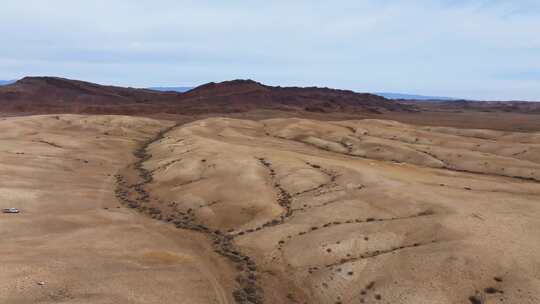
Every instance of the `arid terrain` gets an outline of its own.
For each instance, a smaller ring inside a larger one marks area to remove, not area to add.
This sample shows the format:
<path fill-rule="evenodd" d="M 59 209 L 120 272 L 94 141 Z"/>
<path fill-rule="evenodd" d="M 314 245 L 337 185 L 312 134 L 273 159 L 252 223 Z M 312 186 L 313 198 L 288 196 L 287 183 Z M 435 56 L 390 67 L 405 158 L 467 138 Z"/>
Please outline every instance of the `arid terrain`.
<path fill-rule="evenodd" d="M 534 111 L 536 105 L 504 107 L 499 103 L 448 104 L 411 102 L 400 103 L 372 95 L 332 89 L 270 87 L 251 81 L 234 81 L 205 85 L 185 93 L 164 93 L 148 90 L 102 86 L 89 83 L 48 77 L 24 79 L 0 89 L 0 209 L 17 208 L 21 213 L 0 213 L 0 303 L 184 303 L 275 304 L 422 303 L 540 303 L 540 118 Z"/>
<path fill-rule="evenodd" d="M 329 121 L 364 119 L 389 119 L 410 124 L 479 129 L 489 129 L 524 132 L 540 131 L 540 102 L 482 102 L 460 101 L 444 102 L 394 101 L 372 94 L 316 87 L 282 87 L 268 86 L 252 80 L 236 80 L 205 84 L 184 93 L 168 92 L 103 85 L 76 80 L 54 77 L 26 77 L 12 84 L 0 86 L 0 117 L 48 114 L 108 114 L 155 118 L 160 120 L 183 121 L 225 116 L 243 119 L 293 118 L 297 117 Z"/>
<path fill-rule="evenodd" d="M 3 242 L 0 248 L 0 303 L 416 303 L 540 303 L 540 220 L 540 132 L 527 133 L 410 125 L 388 120 L 359 120 L 321 121 L 293 118 L 254 120 L 227 118 L 208 118 L 187 123 L 124 116 L 45 115 L 1 118 L 0 157 L 0 208 L 18 207 L 20 214 L 0 214 L 0 230 Z"/>
<path fill-rule="evenodd" d="M 115 197 L 115 174 L 135 159 L 132 153 L 140 141 L 151 137 L 168 123 L 139 118 L 105 116 L 95 117 L 63 115 L 10 118 L 1 120 L 0 193 L 0 208 L 17 207 L 21 214 L 0 214 L 0 231 L 2 235 L 0 250 L 0 303 L 172 303 L 180 299 L 186 303 L 227 303 L 233 278 L 233 269 L 223 259 L 213 258 L 212 248 L 204 236 L 143 217 L 122 205 Z"/>

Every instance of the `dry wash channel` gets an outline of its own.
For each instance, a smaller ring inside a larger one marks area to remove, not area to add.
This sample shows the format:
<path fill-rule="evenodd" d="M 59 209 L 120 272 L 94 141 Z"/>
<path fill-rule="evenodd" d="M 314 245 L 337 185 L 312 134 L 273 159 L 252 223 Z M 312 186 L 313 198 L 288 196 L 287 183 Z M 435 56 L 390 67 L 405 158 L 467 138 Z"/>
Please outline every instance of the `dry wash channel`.
<path fill-rule="evenodd" d="M 409 126 L 389 121 L 372 120 L 329 122 L 294 119 L 277 119 L 258 121 L 212 118 L 172 128 L 149 141 L 135 153 L 138 159 L 118 175 L 117 195 L 127 205 L 184 230 L 195 231 L 213 242 L 214 249 L 234 265 L 235 282 L 227 287 L 236 303 L 498 303 L 536 303 L 540 301 L 540 275 L 537 271 L 540 243 L 535 233 L 540 229 L 539 178 L 540 134 Z"/>
<path fill-rule="evenodd" d="M 119 204 L 115 196 L 115 173 L 137 160 L 131 152 L 161 130 L 170 126 L 169 122 L 133 117 L 113 116 L 50 115 L 6 118 L 0 120 L 0 208 L 18 208 L 19 214 L 0 214 L 0 303 L 18 304 L 35 303 L 90 303 L 94 304 L 117 303 L 234 303 L 230 293 L 235 271 L 226 260 L 213 252 L 213 248 L 205 237 L 143 216 Z"/>

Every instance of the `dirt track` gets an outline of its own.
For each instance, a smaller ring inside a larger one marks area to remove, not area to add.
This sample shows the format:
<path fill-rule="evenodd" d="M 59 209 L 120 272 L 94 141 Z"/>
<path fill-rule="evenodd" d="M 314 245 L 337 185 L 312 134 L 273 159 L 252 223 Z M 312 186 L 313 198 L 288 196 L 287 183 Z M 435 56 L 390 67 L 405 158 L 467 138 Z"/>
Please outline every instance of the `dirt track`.
<path fill-rule="evenodd" d="M 7 236 L 0 250 L 0 303 L 122 303 L 381 303 L 540 303 L 539 247 L 540 189 L 540 134 L 411 126 L 389 121 L 372 120 L 329 122 L 294 119 L 275 119 L 260 121 L 213 118 L 171 128 L 171 123 L 134 117 L 61 115 L 0 119 L 3 131 L 0 164 L 3 178 L 0 190 L 0 207 L 16 207 L 24 211 L 18 215 L 1 215 L 0 232 Z"/>

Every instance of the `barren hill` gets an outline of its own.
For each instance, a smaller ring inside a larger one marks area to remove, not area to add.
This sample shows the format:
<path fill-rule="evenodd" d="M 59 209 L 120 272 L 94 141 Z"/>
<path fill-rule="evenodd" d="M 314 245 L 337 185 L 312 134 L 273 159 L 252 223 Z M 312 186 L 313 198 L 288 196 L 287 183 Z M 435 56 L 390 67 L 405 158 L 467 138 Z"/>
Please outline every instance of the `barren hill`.
<path fill-rule="evenodd" d="M 95 104 L 114 104 L 148 102 L 158 102 L 167 97 L 172 98 L 180 95 L 172 92 L 157 92 L 150 90 L 101 85 L 82 81 L 66 79 L 55 77 L 26 77 L 10 85 L 0 88 L 1 100 L 4 101 L 42 103 L 72 103 Z"/>
<path fill-rule="evenodd" d="M 234 80 L 221 83 L 209 83 L 196 88 L 182 95 L 189 100 L 196 100 L 200 102 L 211 101 L 220 105 L 228 105 L 233 104 L 239 109 L 269 108 L 273 107 L 282 110 L 303 110 L 313 112 L 345 112 L 349 111 L 363 113 L 367 112 L 378 113 L 382 111 L 413 111 L 414 107 L 403 105 L 376 95 L 364 93 L 357 93 L 352 91 L 313 87 L 277 87 L 267 86 L 251 80 Z"/>
<path fill-rule="evenodd" d="M 319 112 L 380 113 L 386 111 L 414 111 L 414 106 L 400 104 L 372 94 L 361 94 L 348 91 L 320 88 L 286 88 L 266 86 L 251 80 L 238 80 L 206 84 L 185 93 L 163 92 L 153 90 L 105 86 L 81 81 L 52 77 L 26 77 L 13 84 L 0 87 L 0 111 L 9 112 L 52 113 L 88 113 L 144 115 L 161 113 L 182 114 L 235 113 L 256 110 L 275 110 L 293 112 Z"/>
<path fill-rule="evenodd" d="M 389 119 L 412 124 L 456 127 L 465 128 L 485 128 L 520 131 L 540 131 L 539 107 L 540 103 L 522 102 L 441 102 L 435 103 L 407 101 L 394 101 L 375 95 L 335 89 L 312 87 L 289 87 L 269 86 L 250 80 L 235 80 L 218 83 L 209 83 L 183 93 L 100 85 L 87 82 L 53 77 L 26 77 L 13 84 L 0 87 L 0 116 L 9 116 L 62 113 L 87 114 L 117 114 L 173 120 L 198 119 L 209 117 L 223 116 L 253 119 L 264 119 L 276 117 L 298 117 L 322 120 L 345 120 L 371 118 L 382 119 Z"/>
<path fill-rule="evenodd" d="M 539 133 L 531 134 L 445 128 L 417 127 L 390 121 L 374 120 L 327 122 L 299 119 L 272 119 L 259 122 L 221 118 L 197 121 L 171 130 L 147 146 L 145 154 L 151 157 L 143 161 L 142 166 L 152 177 L 145 186 L 150 196 L 149 200 L 133 207 L 150 210 L 154 217 L 174 222 L 177 226 L 214 235 L 220 253 L 234 260 L 248 256 L 255 266 L 251 268 L 240 262 L 248 289 L 237 293 L 239 298 L 251 296 L 250 285 L 268 303 L 491 303 L 499 302 L 534 303 L 540 301 L 535 271 L 527 268 L 535 259 L 521 248 L 540 246 L 534 231 L 540 227 L 536 218 L 540 210 L 535 202 L 540 194 Z M 255 276 L 256 283 L 246 279 Z"/>
<path fill-rule="evenodd" d="M 540 102 L 526 101 L 481 101 L 459 100 L 455 100 L 453 101 L 429 102 L 425 102 L 409 103 L 411 104 L 415 104 L 421 107 L 428 108 L 450 111 L 459 111 L 470 110 L 482 112 L 500 112 L 517 113 L 540 114 Z"/>
<path fill-rule="evenodd" d="M 276 118 L 258 121 L 226 118 L 209 118 L 183 124 L 136 117 L 116 116 L 51 115 L 0 118 L 0 175 L 10 177 L 0 181 L 0 208 L 16 207 L 22 211 L 16 215 L 0 214 L 0 228 L 4 242 L 0 249 L 0 303 L 167 303 L 274 304 L 398 303 L 402 304 L 505 303 L 539 303 L 540 218 L 540 133 L 416 126 L 385 120 L 318 121 L 309 119 Z"/>

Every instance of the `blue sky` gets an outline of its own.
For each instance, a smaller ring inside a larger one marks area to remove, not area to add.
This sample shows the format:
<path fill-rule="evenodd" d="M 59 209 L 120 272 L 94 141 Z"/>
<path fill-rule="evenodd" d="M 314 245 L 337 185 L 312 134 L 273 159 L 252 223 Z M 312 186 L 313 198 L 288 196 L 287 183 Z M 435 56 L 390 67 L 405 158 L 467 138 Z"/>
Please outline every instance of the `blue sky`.
<path fill-rule="evenodd" d="M 239 78 L 250 78 L 272 85 L 314 85 L 368 91 L 398 92 L 482 99 L 517 99 L 540 100 L 540 0 L 513 1 L 493 0 L 422 0 L 398 1 L 386 0 L 316 1 L 169 1 L 123 0 L 107 1 L 27 0 L 4 2 L 0 10 L 0 32 L 3 44 L 0 48 L 0 79 L 11 79 L 29 75 L 53 75 L 99 82 L 140 87 L 177 85 L 182 86 Z"/>

